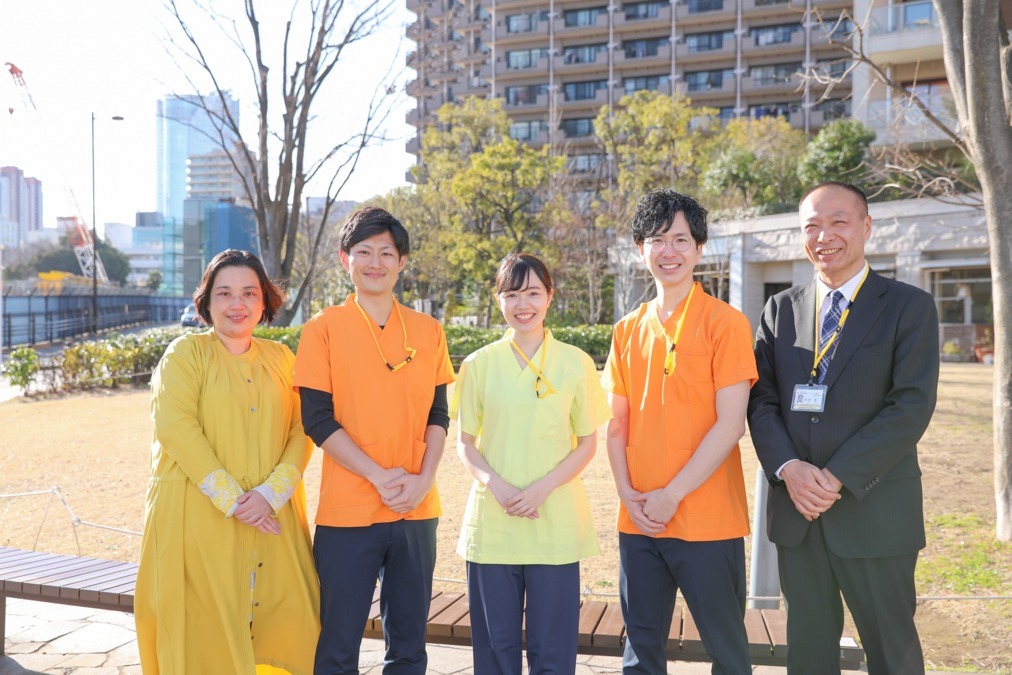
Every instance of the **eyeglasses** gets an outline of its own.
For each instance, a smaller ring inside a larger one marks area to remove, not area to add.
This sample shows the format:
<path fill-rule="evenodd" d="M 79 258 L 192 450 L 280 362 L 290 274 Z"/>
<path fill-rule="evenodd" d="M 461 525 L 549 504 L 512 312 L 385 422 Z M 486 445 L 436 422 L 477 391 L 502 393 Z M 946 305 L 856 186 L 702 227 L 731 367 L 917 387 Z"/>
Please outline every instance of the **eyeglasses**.
<path fill-rule="evenodd" d="M 680 236 L 668 241 L 662 237 L 656 236 L 645 238 L 643 244 L 647 247 L 654 253 L 662 253 L 666 245 L 670 245 L 673 250 L 677 252 L 687 252 L 691 247 L 694 240 L 690 237 Z"/>

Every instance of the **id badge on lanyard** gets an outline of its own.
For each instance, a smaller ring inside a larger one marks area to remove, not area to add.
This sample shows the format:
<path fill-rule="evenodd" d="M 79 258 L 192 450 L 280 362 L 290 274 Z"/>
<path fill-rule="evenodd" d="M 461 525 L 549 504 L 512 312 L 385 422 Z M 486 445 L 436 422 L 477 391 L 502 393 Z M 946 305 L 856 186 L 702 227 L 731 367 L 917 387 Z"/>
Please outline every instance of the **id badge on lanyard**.
<path fill-rule="evenodd" d="M 799 384 L 794 387 L 791 406 L 791 411 L 804 412 L 815 412 L 820 413 L 824 412 L 828 389 L 827 385 L 815 384 Z"/>

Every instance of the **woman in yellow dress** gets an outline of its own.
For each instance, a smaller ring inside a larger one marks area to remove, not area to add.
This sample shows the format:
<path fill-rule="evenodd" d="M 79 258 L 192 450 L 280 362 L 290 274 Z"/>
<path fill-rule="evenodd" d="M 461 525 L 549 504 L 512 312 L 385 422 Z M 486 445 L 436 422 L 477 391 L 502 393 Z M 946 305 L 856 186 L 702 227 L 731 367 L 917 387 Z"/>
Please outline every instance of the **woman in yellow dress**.
<path fill-rule="evenodd" d="M 283 345 L 251 336 L 258 322 L 270 322 L 283 301 L 283 293 L 269 280 L 260 261 L 251 253 L 228 249 L 211 260 L 194 295 L 197 311 L 210 330 L 180 337 L 169 346 L 151 379 L 154 436 L 141 558 L 135 596 L 135 614 L 142 671 L 147 675 L 244 674 L 286 671 L 294 675 L 310 675 L 319 631 L 319 590 L 311 552 L 302 475 L 313 448 L 303 432 L 298 398 L 292 388 L 293 353 Z"/>
<path fill-rule="evenodd" d="M 503 259 L 496 276 L 496 299 L 510 329 L 502 339 L 469 355 L 460 368 L 450 413 L 459 413 L 458 454 L 475 479 L 468 498 L 457 552 L 466 559 L 475 675 L 518 675 L 521 671 L 521 640 L 526 616 L 527 661 L 531 675 L 575 673 L 580 599 L 579 560 L 599 553 L 590 506 L 579 475 L 595 454 L 597 429 L 612 416 L 592 358 L 578 348 L 555 340 L 543 324 L 554 293 L 549 269 L 535 256 L 512 254 Z"/>

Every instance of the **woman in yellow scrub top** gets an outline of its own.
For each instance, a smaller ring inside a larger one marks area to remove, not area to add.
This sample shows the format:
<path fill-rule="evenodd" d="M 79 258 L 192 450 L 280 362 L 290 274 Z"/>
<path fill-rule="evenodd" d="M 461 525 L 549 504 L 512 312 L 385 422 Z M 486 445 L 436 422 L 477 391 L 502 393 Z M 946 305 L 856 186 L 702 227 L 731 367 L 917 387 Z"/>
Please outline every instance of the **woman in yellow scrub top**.
<path fill-rule="evenodd" d="M 258 258 L 246 251 L 226 250 L 211 260 L 193 297 L 198 313 L 210 330 L 182 336 L 170 344 L 153 375 L 151 408 L 154 425 L 151 471 L 134 607 L 141 667 L 145 675 L 288 673 L 310 675 L 319 631 L 319 588 L 312 558 L 302 477 L 313 447 L 303 432 L 298 395 L 292 389 L 293 354 L 285 345 L 251 336 L 257 323 L 270 321 L 283 302 L 283 293 L 271 282 Z"/>
<path fill-rule="evenodd" d="M 527 659 L 530 673 L 574 673 L 576 664 L 579 610 L 579 560 L 599 553 L 588 500 L 578 475 L 595 454 L 597 429 L 612 416 L 592 358 L 576 347 L 556 341 L 543 325 L 553 294 L 550 272 L 537 257 L 512 253 L 501 262 L 496 278 L 496 299 L 509 328 L 503 338 L 471 354 L 461 366 L 450 411 L 459 419 L 458 455 L 475 478 L 468 499 L 457 552 L 466 559 L 475 675 L 518 675 L 521 671 L 521 633 L 526 605 Z"/>

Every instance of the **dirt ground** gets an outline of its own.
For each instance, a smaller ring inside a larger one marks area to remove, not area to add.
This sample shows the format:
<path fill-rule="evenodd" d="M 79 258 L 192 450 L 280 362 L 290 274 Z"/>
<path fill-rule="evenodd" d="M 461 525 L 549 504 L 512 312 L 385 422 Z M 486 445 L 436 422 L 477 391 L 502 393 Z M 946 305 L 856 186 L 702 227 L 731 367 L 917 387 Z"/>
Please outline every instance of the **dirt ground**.
<path fill-rule="evenodd" d="M 125 560 L 137 560 L 140 537 L 84 524 L 89 523 L 139 532 L 142 526 L 150 437 L 147 390 L 111 390 L 50 399 L 13 400 L 0 405 L 0 545 Z M 927 597 L 1012 595 L 1012 546 L 993 543 L 995 513 L 992 477 L 991 400 L 992 368 L 973 364 L 943 364 L 938 409 L 919 450 L 924 481 L 928 545 L 918 564 L 918 593 Z M 940 600 L 922 601 L 916 614 L 927 661 L 934 667 L 1012 673 L 1012 601 Z M 614 522 L 617 505 L 602 437 L 599 452 L 582 476 L 592 503 L 602 554 L 582 564 L 584 591 L 604 596 L 617 595 L 618 555 Z M 453 425 L 438 478 L 444 512 L 439 529 L 437 583 L 458 589 L 465 576 L 463 563 L 454 551 L 470 479 L 456 457 L 452 440 L 456 432 Z M 316 510 L 321 457 L 317 451 L 306 474 L 311 519 Z M 743 465 L 751 505 L 757 465 L 747 434 L 742 443 Z M 71 516 L 55 494 L 3 498 L 11 494 L 49 490 L 55 486 L 81 523 L 75 527 Z"/>

